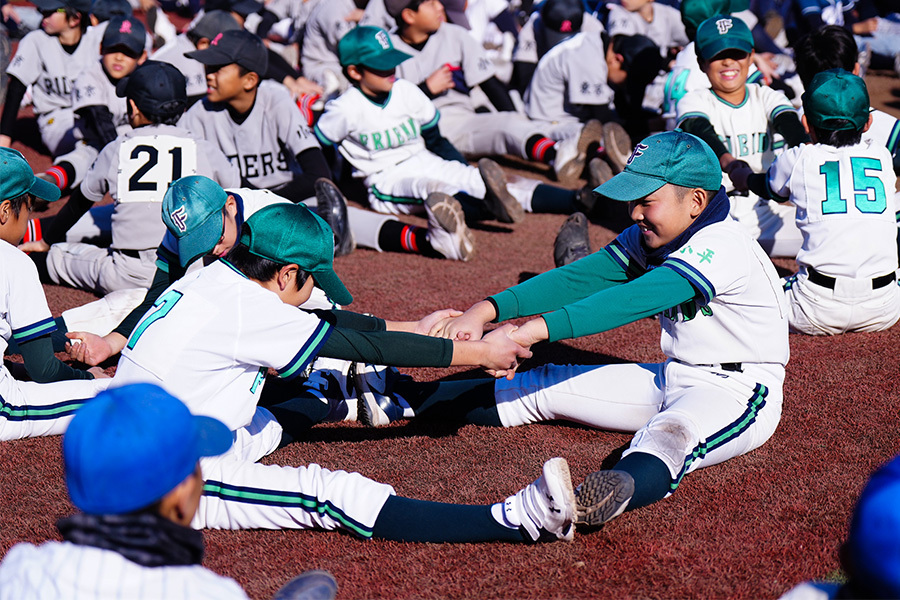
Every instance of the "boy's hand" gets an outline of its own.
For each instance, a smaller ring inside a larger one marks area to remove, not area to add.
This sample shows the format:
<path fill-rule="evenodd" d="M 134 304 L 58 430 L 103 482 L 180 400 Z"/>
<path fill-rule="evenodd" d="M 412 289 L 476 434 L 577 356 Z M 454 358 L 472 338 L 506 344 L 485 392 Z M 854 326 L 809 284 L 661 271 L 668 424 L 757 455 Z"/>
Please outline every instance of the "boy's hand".
<path fill-rule="evenodd" d="M 105 373 L 103 369 L 96 366 L 91 368 L 87 370 L 93 375 L 95 379 L 111 379 L 111 377 Z"/>
<path fill-rule="evenodd" d="M 512 336 L 518 328 L 511 324 L 506 324 L 486 334 L 482 339 L 482 343 L 489 345 L 487 355 L 482 365 L 489 374 L 497 378 L 505 377 L 508 379 L 512 379 L 520 363 L 524 360 L 532 356 L 532 352 L 518 343 Z"/>
<path fill-rule="evenodd" d="M 749 176 L 753 171 L 745 161 L 735 160 L 728 165 L 724 170 L 731 180 L 736 190 L 744 192 L 749 190 L 747 181 Z"/>
<path fill-rule="evenodd" d="M 50 247 L 44 240 L 40 240 L 36 241 L 32 241 L 21 244 L 17 248 L 26 253 L 35 252 L 48 252 Z"/>
<path fill-rule="evenodd" d="M 460 316 L 445 319 L 437 323 L 431 328 L 429 335 L 433 336 L 462 341 L 473 341 L 481 339 L 484 331 L 484 325 L 495 318 L 496 314 L 492 304 L 486 301 L 481 301 L 472 306 Z"/>
<path fill-rule="evenodd" d="M 539 317 L 527 322 L 510 333 L 510 338 L 523 347 L 529 348 L 534 344 L 549 339 L 549 334 L 546 322 L 543 318 Z"/>
<path fill-rule="evenodd" d="M 774 79 L 778 79 L 777 70 L 777 66 L 774 61 L 772 53 L 754 53 L 753 57 L 753 61 L 759 71 L 762 73 L 765 84 L 770 85 Z"/>
<path fill-rule="evenodd" d="M 429 76 L 425 81 L 427 87 L 432 96 L 437 96 L 455 87 L 450 66 L 445 64 Z"/>
<path fill-rule="evenodd" d="M 114 350 L 105 338 L 92 333 L 84 332 L 68 332 L 64 335 L 72 341 L 66 343 L 66 350 L 71 359 L 90 365 L 95 366 L 106 360 L 115 353 Z"/>
<path fill-rule="evenodd" d="M 455 309 L 442 309 L 425 316 L 417 322 L 413 332 L 422 335 L 432 335 L 432 331 L 438 330 L 443 322 L 463 315 L 463 312 Z"/>

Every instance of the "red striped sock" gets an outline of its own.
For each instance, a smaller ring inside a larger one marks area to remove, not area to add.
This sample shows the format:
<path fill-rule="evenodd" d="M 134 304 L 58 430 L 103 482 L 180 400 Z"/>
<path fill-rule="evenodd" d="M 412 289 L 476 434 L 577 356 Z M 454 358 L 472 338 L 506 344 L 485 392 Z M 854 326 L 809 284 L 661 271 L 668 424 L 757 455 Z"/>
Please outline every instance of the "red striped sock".
<path fill-rule="evenodd" d="M 39 219 L 30 219 L 23 239 L 23 243 L 33 241 L 40 241 L 42 238 L 42 234 L 41 223 Z"/>
<path fill-rule="evenodd" d="M 58 166 L 53 166 L 44 173 L 54 178 L 56 186 L 62 190 L 68 188 L 68 177 L 65 170 Z"/>
<path fill-rule="evenodd" d="M 420 253 L 420 252 L 416 238 L 416 233 L 419 227 L 407 225 L 403 227 L 400 236 L 400 244 L 404 251 L 412 253 Z"/>
<path fill-rule="evenodd" d="M 555 142 L 551 139 L 546 137 L 542 137 L 534 143 L 531 152 L 531 159 L 541 162 L 548 162 L 550 158 L 546 156 L 548 150 L 554 146 Z"/>

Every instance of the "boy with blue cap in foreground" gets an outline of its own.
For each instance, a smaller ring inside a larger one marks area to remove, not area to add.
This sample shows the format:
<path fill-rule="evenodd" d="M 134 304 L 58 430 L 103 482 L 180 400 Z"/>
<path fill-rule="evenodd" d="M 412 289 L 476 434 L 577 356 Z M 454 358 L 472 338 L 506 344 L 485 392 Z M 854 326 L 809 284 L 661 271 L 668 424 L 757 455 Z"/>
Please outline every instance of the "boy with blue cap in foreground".
<path fill-rule="evenodd" d="M 291 468 L 255 462 L 305 433 L 311 424 L 331 419 L 336 408 L 314 397 L 299 396 L 289 381 L 272 395 L 265 376 L 271 367 L 286 381 L 296 377 L 318 355 L 346 360 L 412 366 L 482 365 L 489 369 L 507 368 L 530 353 L 508 338 L 509 326 L 478 341 L 455 341 L 418 335 L 449 312 L 443 310 L 418 322 L 391 322 L 346 311 L 298 311 L 316 285 L 341 306 L 352 303 L 352 297 L 333 269 L 333 235 L 325 222 L 303 205 L 275 204 L 258 211 L 244 223 L 239 243 L 224 258 L 177 281 L 165 291 L 129 337 L 118 366 L 114 385 L 142 382 L 157 383 L 182 399 L 194 414 L 217 417 L 232 431 L 236 444 L 224 456 L 199 460 L 207 484 L 192 526 L 216 528 L 343 528 L 363 538 L 435 542 L 530 541 L 573 538 L 574 495 L 566 461 L 560 457 L 545 462 L 542 478 L 502 503 L 486 506 L 459 506 L 397 497 L 391 487 L 356 474 L 325 469 L 316 464 Z"/>
<path fill-rule="evenodd" d="M 787 307 L 774 266 L 759 246 L 728 216 L 729 202 L 722 185 L 717 156 L 699 138 L 677 130 L 648 137 L 636 146 L 624 170 L 596 190 L 614 201 L 628 202 L 634 223 L 604 249 L 565 266 L 547 272 L 473 305 L 464 315 L 439 323 L 431 332 L 455 339 L 480 339 L 486 323 L 540 314 L 508 334 L 523 346 L 595 334 L 656 314 L 662 327 L 661 348 L 667 359 L 659 364 L 548 365 L 518 374 L 512 369 L 495 373 L 508 379 L 421 384 L 401 382 L 385 393 L 380 404 L 366 406 L 366 410 L 384 422 L 403 415 L 438 414 L 480 424 L 509 427 L 558 418 L 599 428 L 637 432 L 629 447 L 613 469 L 590 474 L 578 493 L 577 522 L 596 526 L 625 511 L 651 504 L 673 493 L 687 473 L 744 454 L 763 444 L 771 436 L 780 420 L 784 371 L 788 358 Z"/>
<path fill-rule="evenodd" d="M 14 340 L 32 381 L 17 381 L 4 364 L 0 368 L 0 440 L 6 440 L 62 433 L 75 411 L 86 400 L 106 388 L 109 381 L 99 368 L 81 371 L 63 363 L 54 356 L 50 334 L 57 330 L 39 280 L 37 269 L 28 256 L 16 248 L 27 229 L 31 212 L 39 203 L 57 201 L 60 196 L 59 189 L 36 176 L 20 152 L 0 147 L 0 264 L 0 347 L 5 351 Z"/>
<path fill-rule="evenodd" d="M 0 597 L 20 600 L 53 597 L 106 599 L 131 597 L 183 599 L 247 599 L 246 595 L 236 582 L 203 568 L 203 535 L 189 527 L 204 485 L 197 460 L 224 453 L 232 446 L 232 434 L 224 424 L 210 417 L 192 415 L 184 404 L 155 385 L 139 384 L 104 391 L 78 411 L 63 439 L 63 457 L 70 500 L 81 512 L 56 523 L 64 542 L 50 541 L 36 547 L 25 542 L 13 547 L 0 565 Z M 320 572 L 306 575 L 307 584 L 315 585 L 324 576 L 335 593 L 333 578 Z"/>

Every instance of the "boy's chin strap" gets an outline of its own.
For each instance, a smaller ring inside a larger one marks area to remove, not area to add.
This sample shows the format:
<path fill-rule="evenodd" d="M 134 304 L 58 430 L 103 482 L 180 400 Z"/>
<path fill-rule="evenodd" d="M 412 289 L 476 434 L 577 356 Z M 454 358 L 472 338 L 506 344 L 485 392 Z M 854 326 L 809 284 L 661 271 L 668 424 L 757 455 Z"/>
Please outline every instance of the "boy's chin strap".
<path fill-rule="evenodd" d="M 659 266 L 667 259 L 670 253 L 684 246 L 695 233 L 704 227 L 725 220 L 728 216 L 730 209 L 730 201 L 722 186 L 710 201 L 707 206 L 688 228 L 673 240 L 660 248 L 648 251 L 644 246 L 642 239 L 641 248 L 645 253 L 647 266 Z"/>

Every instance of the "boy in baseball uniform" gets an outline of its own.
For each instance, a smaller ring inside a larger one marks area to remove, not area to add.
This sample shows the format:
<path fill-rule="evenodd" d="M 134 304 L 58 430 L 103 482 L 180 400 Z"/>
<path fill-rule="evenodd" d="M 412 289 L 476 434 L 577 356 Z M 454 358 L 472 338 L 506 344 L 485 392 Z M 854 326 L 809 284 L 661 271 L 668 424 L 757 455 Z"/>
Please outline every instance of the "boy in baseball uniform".
<path fill-rule="evenodd" d="M 538 314 L 509 335 L 524 345 L 594 334 L 656 314 L 661 326 L 661 348 L 667 359 L 659 364 L 549 365 L 514 375 L 514 369 L 495 373 L 508 379 L 441 383 L 438 387 L 401 381 L 394 387 L 392 403 L 384 404 L 389 394 L 369 394 L 367 411 L 382 423 L 403 416 L 427 414 L 506 428 L 545 420 L 564 419 L 598 428 L 638 432 L 614 469 L 590 474 L 578 494 L 578 521 L 595 526 L 623 512 L 656 502 L 673 493 L 687 473 L 744 454 L 763 444 L 773 434 L 781 415 L 783 374 L 789 356 L 787 304 L 774 266 L 756 242 L 728 214 L 728 197 L 722 187 L 718 157 L 701 139 L 680 131 L 652 135 L 637 145 L 625 170 L 596 190 L 613 201 L 628 202 L 634 224 L 602 250 L 481 301 L 460 316 L 440 324 L 432 331 L 456 339 L 480 339 L 485 324 Z"/>
<path fill-rule="evenodd" d="M 799 273 L 785 279 L 784 287 L 790 306 L 791 330 L 812 335 L 831 335 L 855 331 L 880 331 L 891 327 L 900 317 L 900 288 L 895 284 L 898 262 L 895 242 L 897 233 L 894 188 L 896 180 L 889 151 L 883 145 L 861 139 L 872 123 L 867 90 L 863 79 L 839 68 L 816 74 L 803 96 L 804 121 L 813 143 L 789 149 L 772 164 L 765 175 L 751 175 L 747 184 L 761 197 L 792 203 L 796 208 L 797 226 L 803 234 L 803 244 L 797 256 Z"/>
<path fill-rule="evenodd" d="M 0 147 L 10 147 L 19 109 L 28 87 L 32 85 L 33 107 L 37 118 L 42 140 L 53 157 L 73 150 L 77 138 L 73 130 L 75 122 L 71 95 L 75 79 L 99 58 L 98 38 L 88 33 L 90 0 L 40 0 L 36 3 L 43 16 L 40 30 L 29 33 L 19 43 L 16 53 L 7 70 L 9 78 L 6 100 L 0 120 Z"/>
<path fill-rule="evenodd" d="M 76 410 L 87 400 L 107 387 L 109 380 L 98 367 L 85 372 L 68 366 L 54 356 L 50 335 L 56 328 L 33 263 L 15 247 L 21 241 L 28 223 L 30 213 L 38 204 L 59 200 L 59 188 L 36 177 L 22 155 L 14 150 L 3 147 L 0 151 L 0 263 L 0 316 L 0 342 L 5 352 L 11 339 L 16 341 L 31 381 L 25 382 L 16 380 L 5 365 L 0 366 L 0 441 L 62 433 Z"/>
<path fill-rule="evenodd" d="M 792 147 L 809 140 L 792 105 L 781 92 L 756 84 L 747 84 L 747 76 L 753 57 L 753 36 L 744 21 L 734 16 L 718 15 L 701 22 L 697 30 L 695 45 L 700 67 L 707 75 L 711 88 L 688 93 L 679 101 L 677 111 L 677 127 L 698 136 L 710 146 L 719 158 L 723 173 L 723 183 L 731 199 L 731 216 L 746 228 L 771 256 L 795 256 L 803 240 L 794 223 L 792 209 L 769 201 L 762 201 L 744 187 L 735 187 L 734 180 L 750 173 L 765 171 L 784 146 Z"/>
<path fill-rule="evenodd" d="M 472 507 L 423 502 L 394 496 L 393 489 L 357 474 L 327 470 L 313 464 L 302 467 L 263 465 L 255 462 L 307 429 L 307 405 L 296 397 L 267 408 L 258 406 L 265 389 L 266 372 L 273 367 L 286 381 L 299 374 L 318 353 L 353 361 L 380 358 L 401 363 L 442 365 L 472 363 L 504 369 L 529 353 L 506 337 L 509 327 L 479 342 L 459 342 L 411 334 L 429 328 L 433 318 L 411 323 L 388 322 L 344 311 L 314 314 L 298 309 L 316 285 L 339 304 L 347 305 L 353 300 L 332 268 L 333 240 L 328 225 L 303 205 L 277 204 L 260 210 L 244 223 L 240 241 L 225 258 L 178 281 L 161 296 L 155 310 L 147 314 L 130 337 L 118 365 L 115 383 L 152 382 L 179 396 L 194 414 L 218 418 L 232 431 L 235 441 L 232 451 L 218 458 L 199 461 L 206 484 L 193 524 L 194 528 L 342 528 L 360 537 L 415 541 L 538 541 L 544 533 L 551 539 L 572 539 L 575 499 L 564 458 L 547 461 L 542 478 L 500 504 Z"/>
<path fill-rule="evenodd" d="M 149 60 L 118 83 L 117 93 L 126 98 L 133 130 L 122 135 L 103 149 L 82 183 L 47 229 L 43 240 L 23 245 L 49 282 L 62 283 L 104 295 L 114 291 L 150 287 L 155 270 L 156 249 L 166 230 L 158 209 L 165 190 L 171 182 L 185 175 L 200 173 L 207 174 L 224 186 L 231 187 L 239 183 L 237 170 L 214 145 L 204 140 L 195 140 L 186 130 L 174 125 L 183 113 L 186 101 L 184 77 L 172 65 Z M 101 201 L 108 192 L 116 202 L 112 218 L 112 243 L 110 249 L 83 243 L 64 243 L 66 232 L 96 202 Z"/>

